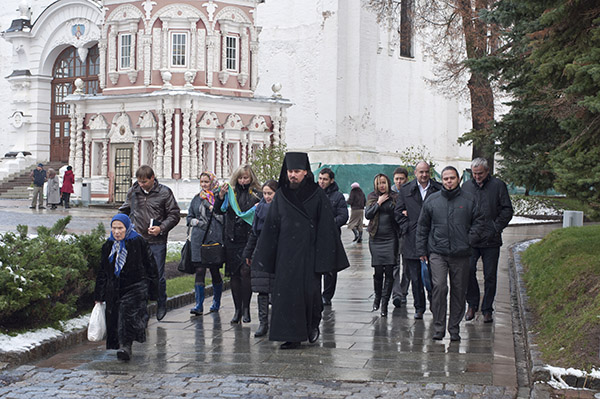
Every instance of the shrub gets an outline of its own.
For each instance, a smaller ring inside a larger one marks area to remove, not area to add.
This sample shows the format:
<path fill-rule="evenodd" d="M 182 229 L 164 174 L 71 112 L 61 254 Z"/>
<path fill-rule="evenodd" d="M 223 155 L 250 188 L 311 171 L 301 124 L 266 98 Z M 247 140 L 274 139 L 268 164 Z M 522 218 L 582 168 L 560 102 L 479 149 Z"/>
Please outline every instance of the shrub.
<path fill-rule="evenodd" d="M 65 236 L 63 231 L 72 218 L 69 216 L 59 220 L 52 228 L 38 227 L 38 237 L 29 238 L 27 234 L 27 226 L 19 225 L 16 233 L 9 232 L 2 236 L 0 241 L 0 327 L 6 329 L 38 327 L 44 325 L 51 325 L 60 320 L 72 317 L 84 310 L 91 308 L 95 277 L 99 263 L 100 249 L 105 239 L 105 229 L 101 224 L 89 234 Z"/>

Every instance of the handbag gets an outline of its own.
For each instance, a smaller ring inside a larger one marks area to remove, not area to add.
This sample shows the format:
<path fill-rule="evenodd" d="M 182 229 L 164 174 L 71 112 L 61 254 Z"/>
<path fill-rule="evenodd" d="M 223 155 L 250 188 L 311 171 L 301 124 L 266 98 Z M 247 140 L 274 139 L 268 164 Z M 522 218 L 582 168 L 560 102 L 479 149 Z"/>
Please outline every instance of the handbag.
<path fill-rule="evenodd" d="M 106 303 L 96 303 L 92 311 L 89 322 L 88 327 L 87 336 L 89 341 L 93 342 L 97 342 L 101 341 L 105 338 L 106 334 L 106 322 L 105 313 Z"/>
<path fill-rule="evenodd" d="M 207 228 L 201 244 L 201 263 L 207 265 L 221 266 L 225 261 L 225 252 L 224 247 L 222 243 L 216 243 L 206 244 L 206 239 L 210 230 L 210 226 L 213 219 L 213 214 L 212 211 Z"/>
<path fill-rule="evenodd" d="M 431 273 L 427 262 L 423 260 L 421 260 L 421 275 L 423 283 L 424 286 L 427 291 L 432 291 Z"/>
<path fill-rule="evenodd" d="M 181 259 L 178 265 L 178 271 L 188 274 L 194 274 L 196 271 L 194 266 L 192 263 L 191 243 L 189 233 L 189 227 L 188 230 L 188 236 L 182 248 L 181 253 Z"/>

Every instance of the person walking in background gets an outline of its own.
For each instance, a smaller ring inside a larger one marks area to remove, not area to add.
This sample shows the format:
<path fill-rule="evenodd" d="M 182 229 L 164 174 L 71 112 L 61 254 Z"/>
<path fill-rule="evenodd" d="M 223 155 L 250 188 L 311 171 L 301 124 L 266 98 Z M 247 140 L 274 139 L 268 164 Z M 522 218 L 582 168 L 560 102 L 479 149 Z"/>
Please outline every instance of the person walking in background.
<path fill-rule="evenodd" d="M 231 324 L 237 324 L 241 320 L 245 323 L 251 322 L 250 309 L 250 304 L 252 293 L 251 287 L 250 266 L 246 264 L 243 252 L 247 243 L 253 220 L 256 205 L 261 199 L 261 186 L 250 165 L 242 165 L 232 174 L 229 184 L 223 184 L 215 201 L 214 210 L 217 214 L 224 214 L 226 263 L 225 268 L 226 275 L 231 277 L 231 288 L 235 309 Z"/>
<path fill-rule="evenodd" d="M 134 229 L 129 217 L 124 214 L 117 214 L 112 219 L 110 236 L 102 246 L 101 253 L 100 267 L 97 275 L 94 296 L 96 303 L 106 302 L 106 326 L 107 330 L 106 343 L 106 349 L 117 349 L 118 360 L 129 361 L 132 354 L 132 341 L 143 343 L 146 339 L 146 330 L 148 319 L 147 300 L 157 300 L 158 290 L 158 275 L 154 257 L 146 241 Z"/>
<path fill-rule="evenodd" d="M 167 312 L 166 301 L 167 303 L 165 268 L 168 234 L 180 221 L 180 209 L 170 188 L 159 183 L 155 176 L 153 169 L 147 165 L 142 165 L 136 172 L 137 180 L 129 190 L 125 201 L 119 209 L 120 212 L 129 215 L 136 231 L 146 239 L 155 258 L 156 265 L 158 269 L 159 286 L 157 306 L 157 320 L 162 320 Z"/>
<path fill-rule="evenodd" d="M 394 269 L 394 283 L 392 293 L 392 301 L 395 307 L 399 308 L 407 303 L 408 290 L 410 283 L 409 269 L 404 264 L 401 260 L 401 256 L 400 256 L 402 249 L 403 238 L 401 234 L 399 234 L 399 258 L 397 264 Z M 394 170 L 393 177 L 394 183 L 392 187 L 392 191 L 399 193 L 401 186 L 408 182 L 408 170 L 402 167 L 399 167 Z"/>
<path fill-rule="evenodd" d="M 344 270 L 349 264 L 333 216 L 330 200 L 314 180 L 307 153 L 287 152 L 284 159 L 279 180 L 279 189 L 270 207 L 259 238 L 251 267 L 276 275 L 272 295 L 272 314 L 269 336 L 270 341 L 284 341 L 280 349 L 298 349 L 303 341 L 316 342 L 320 334 L 319 325 L 322 317 L 321 274 Z"/>
<path fill-rule="evenodd" d="M 513 208 L 506 184 L 498 178 L 490 175 L 488 163 L 485 158 L 475 158 L 471 164 L 473 178 L 462 185 L 462 190 L 473 195 L 478 205 L 485 216 L 485 228 L 483 234 L 473 244 L 473 253 L 470 259 L 470 275 L 466 298 L 469 307 L 465 316 L 466 321 L 472 320 L 479 308 L 480 299 L 480 291 L 476 275 L 478 258 L 482 258 L 484 277 L 484 294 L 481 308 L 484 323 L 489 323 L 493 321 L 493 304 L 495 296 L 499 255 L 502 244 L 502 232 L 513 217 Z"/>
<path fill-rule="evenodd" d="M 364 212 L 364 208 L 366 204 L 366 200 L 365 195 L 358 182 L 351 183 L 351 189 L 347 203 L 351 207 L 350 218 L 347 226 L 354 234 L 354 241 L 358 243 L 362 243 Z"/>
<path fill-rule="evenodd" d="M 403 265 L 408 268 L 411 285 L 415 311 L 414 319 L 422 319 L 426 308 L 426 302 L 424 288 L 421 275 L 421 265 L 419 255 L 416 250 L 416 236 L 417 224 L 423 203 L 429 196 L 441 189 L 441 184 L 430 178 L 430 165 L 424 161 L 419 161 L 415 168 L 415 179 L 400 188 L 398 200 L 395 211 L 395 218 L 400 227 L 400 232 L 403 238 L 402 248 L 401 249 Z"/>
<path fill-rule="evenodd" d="M 473 196 L 459 188 L 459 172 L 452 166 L 447 166 L 441 172 L 443 188 L 425 200 L 419 217 L 416 238 L 416 247 L 421 261 L 429 262 L 431 274 L 432 290 L 431 310 L 433 314 L 434 328 L 433 340 L 442 340 L 446 331 L 448 284 L 448 275 L 450 279 L 450 314 L 447 327 L 451 341 L 461 341 L 459 324 L 465 314 L 465 299 L 469 277 L 471 245 L 483 231 L 484 217 L 477 205 Z"/>
<path fill-rule="evenodd" d="M 39 163 L 36 168 L 30 174 L 33 184 L 33 196 L 31 204 L 30 209 L 36 209 L 39 201 L 39 209 L 46 209 L 43 205 L 43 187 L 47 177 L 46 171 L 43 168 L 43 164 Z"/>
<path fill-rule="evenodd" d="M 47 176 L 48 181 L 47 188 L 47 203 L 51 210 L 55 210 L 60 202 L 60 185 L 58 176 L 53 168 L 49 168 Z"/>
<path fill-rule="evenodd" d="M 74 178 L 74 174 L 71 166 L 67 166 L 67 170 L 65 172 L 63 179 L 63 183 L 61 188 L 62 200 L 65 209 L 70 209 L 70 195 L 74 192 L 73 187 L 74 182 L 75 182 Z"/>
<path fill-rule="evenodd" d="M 256 207 L 255 215 L 247 244 L 244 250 L 244 257 L 251 270 L 251 281 L 252 291 L 258 293 L 257 298 L 259 320 L 260 324 L 254 335 L 257 337 L 261 337 L 267 334 L 268 330 L 269 295 L 272 291 L 272 287 L 274 283 L 274 274 L 263 272 L 252 266 L 252 260 L 258 238 L 263 228 L 268 210 L 278 188 L 278 183 L 274 180 L 269 180 L 263 184 L 262 189 L 263 198 Z"/>
<path fill-rule="evenodd" d="M 220 309 L 220 305 L 223 288 L 223 280 L 219 269 L 223 265 L 208 264 L 201 259 L 201 250 L 202 244 L 208 244 L 223 243 L 223 216 L 214 214 L 213 209 L 215 201 L 215 194 L 218 187 L 217 177 L 212 172 L 203 172 L 200 176 L 200 192 L 194 196 L 189 206 L 187 218 L 187 225 L 191 230 L 191 258 L 196 271 L 195 276 L 195 307 L 190 310 L 190 314 L 203 315 L 203 304 L 205 297 L 205 286 L 206 270 L 209 269 L 211 274 L 213 290 L 213 301 L 209 312 L 216 312 Z"/>
<path fill-rule="evenodd" d="M 393 285 L 393 269 L 398 259 L 398 226 L 394 217 L 394 211 L 398 195 L 391 190 L 391 181 L 385 174 L 377 174 L 374 179 L 374 191 L 368 195 L 365 216 L 370 221 L 367 229 L 369 233 L 369 245 L 374 273 L 373 277 L 375 298 L 373 305 L 373 311 L 377 311 L 381 306 L 381 317 L 388 317 L 388 305 Z"/>
<path fill-rule="evenodd" d="M 335 223 L 341 237 L 341 228 L 348 220 L 348 211 L 345 199 L 334 179 L 336 174 L 329 168 L 322 168 L 319 173 L 318 182 L 319 186 L 323 189 L 331 202 L 332 209 Z M 322 301 L 324 306 L 331 306 L 331 301 L 335 293 L 337 281 L 337 273 L 335 272 L 325 273 L 323 277 L 323 284 Z"/>

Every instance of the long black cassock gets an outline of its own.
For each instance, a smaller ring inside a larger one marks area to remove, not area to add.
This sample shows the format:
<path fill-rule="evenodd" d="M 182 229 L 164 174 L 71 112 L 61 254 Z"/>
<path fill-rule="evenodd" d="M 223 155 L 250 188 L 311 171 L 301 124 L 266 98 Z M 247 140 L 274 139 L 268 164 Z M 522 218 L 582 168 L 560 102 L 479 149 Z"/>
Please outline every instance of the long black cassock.
<path fill-rule="evenodd" d="M 312 180 L 312 172 L 299 190 L 292 190 L 286 185 L 280 186 L 269 209 L 258 243 L 252 266 L 266 272 L 275 273 L 275 282 L 272 294 L 272 315 L 269 338 L 272 341 L 302 342 L 307 340 L 309 331 L 319 325 L 321 308 L 320 280 L 323 273 L 344 270 L 349 264 L 334 219 L 329 199 L 323 190 Z M 301 189 L 303 192 L 300 200 L 297 194 Z M 286 174 L 282 170 L 282 178 Z"/>

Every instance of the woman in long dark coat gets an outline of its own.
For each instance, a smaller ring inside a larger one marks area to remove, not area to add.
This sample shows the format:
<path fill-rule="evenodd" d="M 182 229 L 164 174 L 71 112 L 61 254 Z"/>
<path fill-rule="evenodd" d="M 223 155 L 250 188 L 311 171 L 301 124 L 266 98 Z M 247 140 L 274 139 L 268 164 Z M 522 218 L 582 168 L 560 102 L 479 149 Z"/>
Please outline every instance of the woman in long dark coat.
<path fill-rule="evenodd" d="M 348 222 L 347 227 L 353 231 L 354 235 L 354 241 L 358 243 L 362 243 L 363 226 L 364 210 L 366 203 L 365 195 L 358 182 L 352 183 L 347 204 L 351 206 L 350 218 Z"/>
<path fill-rule="evenodd" d="M 255 337 L 261 337 L 267 334 L 268 330 L 269 293 L 271 293 L 274 282 L 274 274 L 264 272 L 259 270 L 251 265 L 253 255 L 257 242 L 262 230 L 267 213 L 278 187 L 276 180 L 269 180 L 264 183 L 262 188 L 263 198 L 256 207 L 255 215 L 252 227 L 247 244 L 244 250 L 244 254 L 247 264 L 251 266 L 251 281 L 252 291 L 258 293 L 257 300 L 260 326 L 255 333 Z"/>
<path fill-rule="evenodd" d="M 373 312 L 381 308 L 381 316 L 386 318 L 388 313 L 387 309 L 393 286 L 393 267 L 397 264 L 398 254 L 398 226 L 394 217 L 395 204 L 399 195 L 391 190 L 391 180 L 385 174 L 377 174 L 374 179 L 374 191 L 368 195 L 365 216 L 369 221 L 368 230 L 370 235 L 369 246 L 372 258 L 372 267 L 374 267 L 374 285 L 375 297 L 373 305 Z"/>
<path fill-rule="evenodd" d="M 129 360 L 131 356 L 131 346 L 133 341 L 146 342 L 146 329 L 149 316 L 147 310 L 147 300 L 157 300 L 158 288 L 158 275 L 156 263 L 147 243 L 134 229 L 128 216 L 124 214 L 116 214 L 111 221 L 111 235 L 102 247 L 101 263 L 96 280 L 95 295 L 95 302 L 106 302 L 107 349 L 118 349 L 117 356 L 119 360 Z"/>
<path fill-rule="evenodd" d="M 251 288 L 250 267 L 246 263 L 243 252 L 247 242 L 253 219 L 255 206 L 261 199 L 261 186 L 256 176 L 249 165 L 241 165 L 232 175 L 229 184 L 225 183 L 220 189 L 215 201 L 214 210 L 216 214 L 225 214 L 224 228 L 226 261 L 225 274 L 231 278 L 230 283 L 235 309 L 234 315 L 230 323 L 237 324 L 241 320 L 245 323 L 251 322 L 250 311 L 250 304 L 252 293 Z"/>
<path fill-rule="evenodd" d="M 205 284 L 206 270 L 209 269 L 212 277 L 213 295 L 213 301 L 209 312 L 216 312 L 220 309 L 220 305 L 223 287 L 223 280 L 219 270 L 222 265 L 212 265 L 204 263 L 201 258 L 201 248 L 203 243 L 208 244 L 223 243 L 223 216 L 214 214 L 213 209 L 215 201 L 215 194 L 218 184 L 216 176 L 210 172 L 203 172 L 200 176 L 201 191 L 193 198 L 188 211 L 187 224 L 191 229 L 191 248 L 192 262 L 196 269 L 195 280 L 195 307 L 190 310 L 190 314 L 203 315 L 203 304 L 205 296 Z"/>

